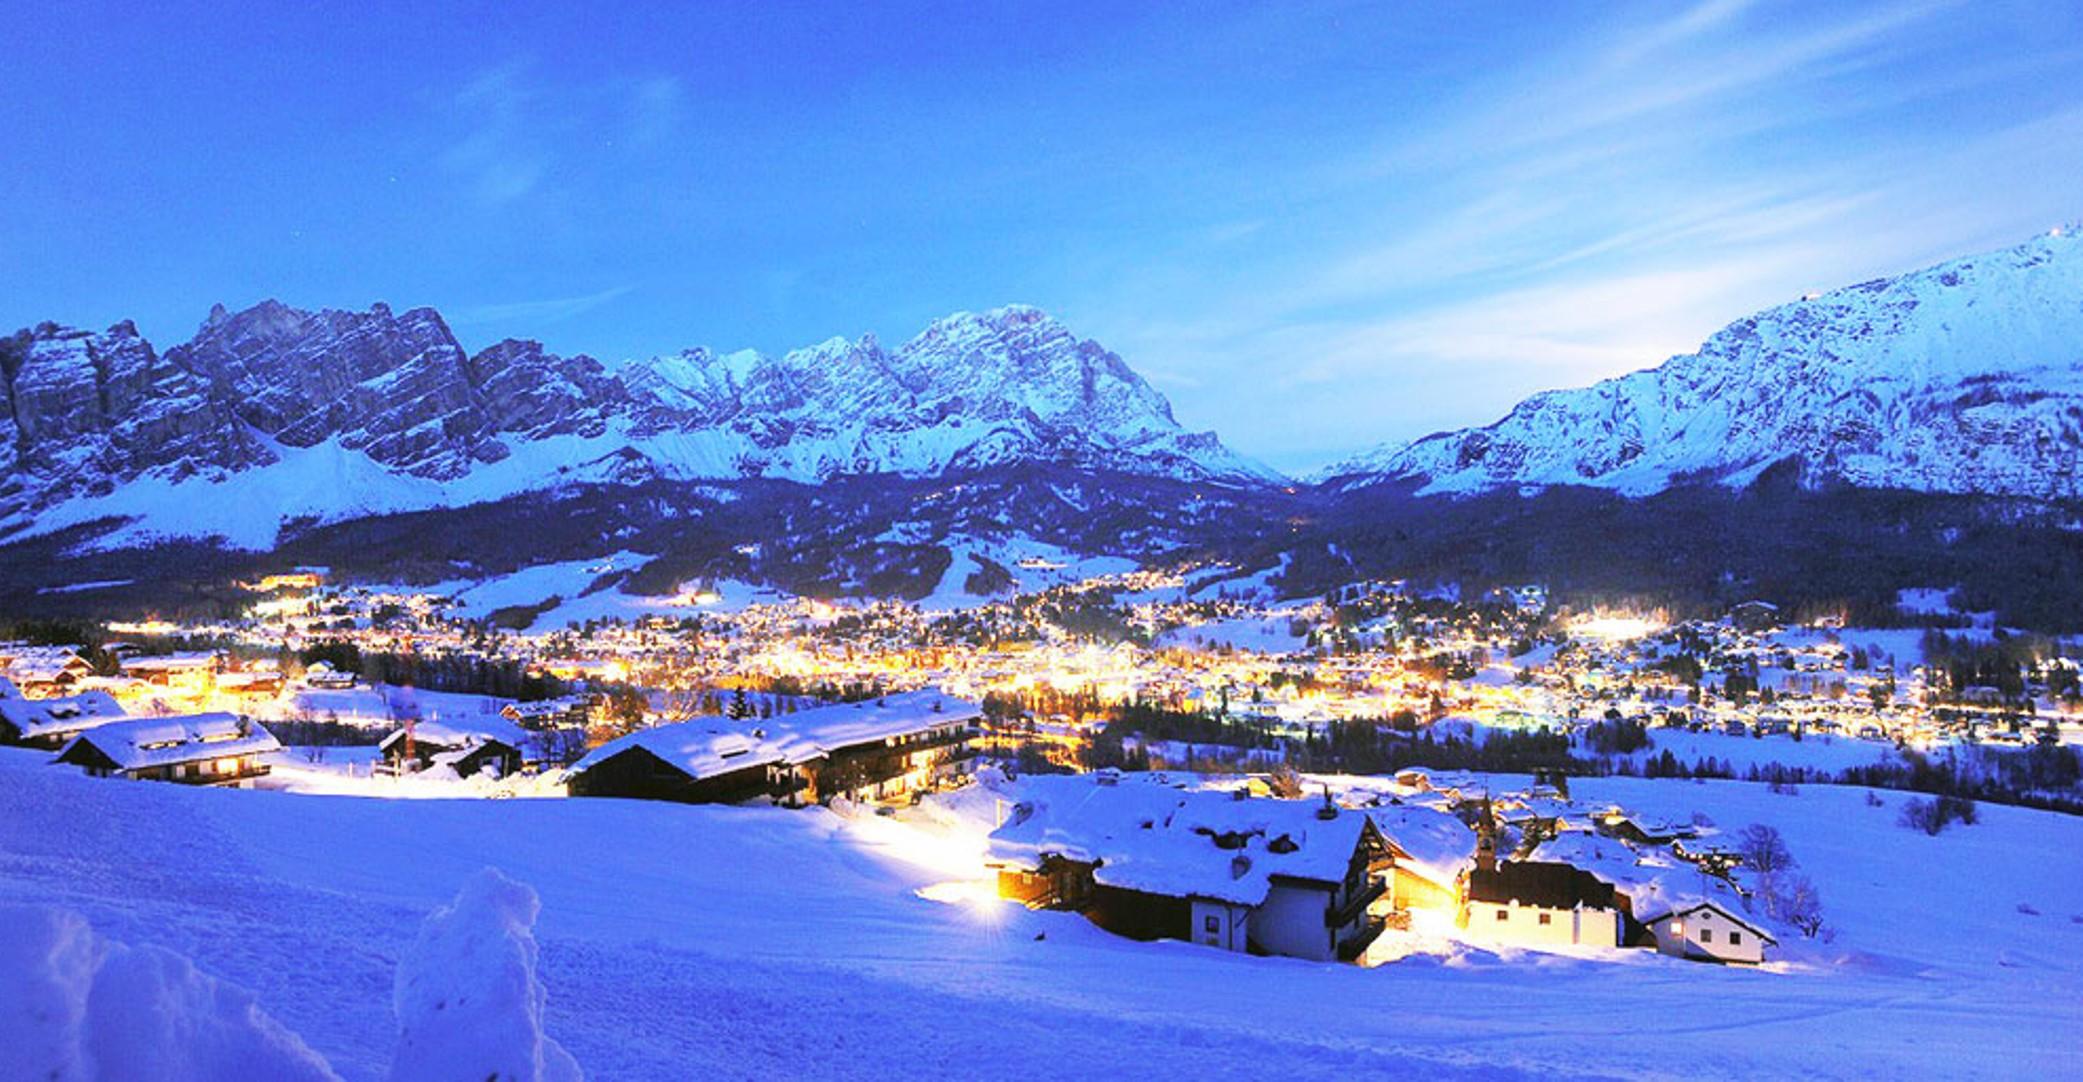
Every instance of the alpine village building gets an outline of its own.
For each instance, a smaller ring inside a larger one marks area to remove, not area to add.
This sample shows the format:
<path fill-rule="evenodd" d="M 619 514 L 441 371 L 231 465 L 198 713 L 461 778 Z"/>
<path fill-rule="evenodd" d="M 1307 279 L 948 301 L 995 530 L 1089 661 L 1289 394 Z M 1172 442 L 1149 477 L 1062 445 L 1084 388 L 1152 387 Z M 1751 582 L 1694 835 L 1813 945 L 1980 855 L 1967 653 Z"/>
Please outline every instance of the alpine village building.
<path fill-rule="evenodd" d="M 179 717 L 131 718 L 112 721 L 80 733 L 64 746 L 55 761 L 82 767 L 90 776 L 167 781 L 200 785 L 245 786 L 271 770 L 260 758 L 282 747 L 264 727 L 243 716 L 229 713 L 207 713 Z"/>
<path fill-rule="evenodd" d="M 979 705 L 925 690 L 756 719 L 702 718 L 644 729 L 602 745 L 576 763 L 567 785 L 570 795 L 621 797 L 696 803 L 740 803 L 764 800 L 793 807 L 837 800 L 873 801 L 898 799 L 924 791 L 940 779 L 960 771 L 969 761 L 968 745 L 982 712 Z"/>
<path fill-rule="evenodd" d="M 1181 791 L 1164 785 L 1123 782 L 1119 775 L 1103 771 L 1096 779 L 1065 779 L 1060 795 L 1021 801 L 990 838 L 989 860 L 998 870 L 999 895 L 1034 907 L 1079 911 L 1102 928 L 1135 939 L 1178 939 L 1230 950 L 1326 961 L 1355 959 L 1381 930 L 1384 922 L 1370 911 L 1387 892 L 1394 851 L 1368 816 L 1324 800 L 1253 799 L 1241 790 L 1234 793 Z"/>
<path fill-rule="evenodd" d="M 54 698 L 31 699 L 24 697 L 11 681 L 0 677 L 0 743 L 57 750 L 78 733 L 126 716 L 125 712 L 114 697 L 101 690 Z"/>

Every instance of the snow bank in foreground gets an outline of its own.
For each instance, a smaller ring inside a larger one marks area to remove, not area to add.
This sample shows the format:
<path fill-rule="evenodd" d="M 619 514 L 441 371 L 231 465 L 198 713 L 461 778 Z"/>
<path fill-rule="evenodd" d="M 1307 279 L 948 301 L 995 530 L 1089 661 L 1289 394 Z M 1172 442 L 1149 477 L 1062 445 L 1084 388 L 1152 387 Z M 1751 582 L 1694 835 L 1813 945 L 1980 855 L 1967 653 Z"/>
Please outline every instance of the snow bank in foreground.
<path fill-rule="evenodd" d="M 259 1008 L 251 994 L 199 971 L 184 956 L 156 947 L 133 948 L 99 939 L 78 913 L 46 907 L 0 907 L 0 1036 L 0 1078 L 84 1081 L 100 1079 L 148 1082 L 155 1080 L 338 1080 L 324 1060 Z"/>
<path fill-rule="evenodd" d="M 534 890 L 487 867 L 465 884 L 453 903 L 428 915 L 409 954 L 398 964 L 393 1003 L 402 1030 L 390 1077 L 397 1082 L 459 1082 L 494 1078 L 503 1082 L 577 1082 L 583 1075 L 574 1059 L 542 1029 L 547 995 L 537 973 L 538 949 L 531 930 L 540 906 Z"/>

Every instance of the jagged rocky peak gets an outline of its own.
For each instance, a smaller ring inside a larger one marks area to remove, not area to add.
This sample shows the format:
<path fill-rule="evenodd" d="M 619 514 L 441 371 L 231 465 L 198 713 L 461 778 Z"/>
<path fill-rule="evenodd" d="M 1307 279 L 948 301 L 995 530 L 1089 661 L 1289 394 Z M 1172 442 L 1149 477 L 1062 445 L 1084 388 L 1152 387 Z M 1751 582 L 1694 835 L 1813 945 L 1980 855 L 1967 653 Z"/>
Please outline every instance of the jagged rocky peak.
<path fill-rule="evenodd" d="M 899 377 L 922 394 L 943 398 L 959 396 L 1001 416 L 1023 409 L 1048 422 L 1097 423 L 1113 430 L 1125 425 L 1139 431 L 1176 426 L 1169 403 L 1116 355 L 1095 341 L 1078 339 L 1064 324 L 1036 307 L 1012 305 L 981 313 L 958 313 L 936 321 L 897 351 L 894 361 Z"/>
<path fill-rule="evenodd" d="M 233 315 L 214 310 L 193 341 L 167 352 L 180 364 L 231 390 L 240 419 L 291 447 L 311 447 L 333 440 L 400 472 L 436 479 L 454 478 L 468 472 L 474 463 L 496 461 L 508 454 L 472 387 L 465 353 L 437 312 L 423 306 L 398 315 L 380 301 L 364 313 L 329 309 L 310 313 L 270 299 Z"/>
<path fill-rule="evenodd" d="M 304 310 L 269 299 L 238 311 L 215 305 L 192 340 L 157 355 L 126 323 L 101 336 L 47 327 L 0 343 L 8 407 L 0 421 L 5 487 L 0 487 L 0 529 L 76 496 L 112 496 L 111 502 L 39 517 L 45 525 L 107 513 L 164 517 L 166 532 L 213 532 L 257 545 L 275 536 L 246 517 L 339 517 L 558 487 L 654 477 L 676 479 L 761 477 L 812 482 L 840 475 L 930 476 L 977 467 L 1032 463 L 1251 485 L 1278 477 L 1229 451 L 1212 435 L 1182 431 L 1164 399 L 1115 355 L 1034 308 L 1014 307 L 941 319 L 893 351 L 872 336 L 833 339 L 776 356 L 702 349 L 610 366 L 584 355 L 559 356 L 535 341 L 508 339 L 469 354 L 433 309 Z M 168 500 L 125 485 L 145 475 L 177 482 L 203 472 L 214 479 L 247 470 L 275 470 L 253 482 L 269 504 Z"/>
<path fill-rule="evenodd" d="M 46 323 L 0 341 L 0 464 L 37 505 L 72 496 L 104 492 L 149 470 L 178 479 L 203 471 L 221 472 L 273 461 L 269 453 L 247 436 L 206 380 L 158 355 L 129 320 L 98 333 Z"/>
<path fill-rule="evenodd" d="M 696 349 L 621 366 L 620 375 L 638 403 L 640 434 L 696 427 L 727 430 L 751 445 L 740 465 L 772 475 L 812 479 L 843 473 L 929 473 L 1025 460 L 1061 462 L 1174 476 L 1256 482 L 1274 475 L 1227 450 L 1210 434 L 1187 434 L 1175 423 L 1168 402 L 1115 355 L 1095 342 L 1077 339 L 1061 322 L 1034 307 L 1011 306 L 982 313 L 960 313 L 938 320 L 892 351 L 873 336 L 837 337 L 777 356 Z"/>
<path fill-rule="evenodd" d="M 1779 462 L 1795 460 L 1806 483 L 2068 499 L 2083 496 L 2083 239 L 2063 230 L 2015 247 L 1801 299 L 1735 322 L 1688 355 L 1586 388 L 1537 394 L 1488 427 L 1435 434 L 1403 447 L 1385 448 L 1325 471 L 1345 487 L 1401 478 L 1419 480 L 1427 492 L 1465 492 L 1509 485 L 1582 484 L 1648 494 L 1689 478 L 1743 484 Z"/>
<path fill-rule="evenodd" d="M 558 435 L 601 436 L 630 399 L 622 385 L 597 359 L 581 354 L 565 358 L 547 352 L 539 341 L 506 339 L 471 356 L 466 365 L 469 380 L 490 422 L 501 432 L 526 441 Z"/>

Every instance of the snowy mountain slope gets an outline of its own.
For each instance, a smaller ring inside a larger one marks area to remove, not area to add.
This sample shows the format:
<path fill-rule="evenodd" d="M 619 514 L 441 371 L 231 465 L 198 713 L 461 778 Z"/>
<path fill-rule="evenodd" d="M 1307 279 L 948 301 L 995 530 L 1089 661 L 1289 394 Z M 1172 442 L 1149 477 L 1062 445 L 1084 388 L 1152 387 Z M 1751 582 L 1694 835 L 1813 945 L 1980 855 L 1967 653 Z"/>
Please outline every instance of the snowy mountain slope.
<path fill-rule="evenodd" d="M 558 357 L 533 342 L 508 340 L 469 355 L 433 309 L 303 312 L 270 300 L 238 314 L 216 307 L 193 340 L 157 355 L 128 323 L 97 335 L 47 324 L 0 341 L 0 528 L 21 536 L 107 516 L 127 517 L 130 537 L 219 535 L 245 547 L 265 547 L 285 519 L 341 520 L 367 514 L 474 503 L 552 487 L 614 481 L 774 478 L 810 482 L 857 475 L 929 476 L 993 466 L 1039 463 L 1247 486 L 1278 481 L 1278 475 L 1228 450 L 1213 435 L 1182 430 L 1164 399 L 1115 355 L 1032 307 L 946 317 L 892 352 L 872 338 L 834 340 L 778 357 L 700 350 L 609 367 L 587 356 Z"/>
<path fill-rule="evenodd" d="M 1583 779 L 1579 795 L 1681 822 L 1698 811 L 1731 832 L 1753 821 L 1775 825 L 1821 890 L 1837 939 L 1825 947 L 1790 942 L 1791 967 L 1747 971 L 1682 962 L 1639 950 L 1606 957 L 1465 952 L 1371 969 L 1253 957 L 1179 943 L 1139 943 L 1103 933 L 1079 916 L 984 901 L 945 905 L 918 892 L 986 878 L 977 827 L 833 813 L 601 800 L 370 799 L 116 783 L 45 765 L 48 755 L 0 748 L 0 819 L 23 828 L 0 833 L 0 902 L 65 906 L 106 937 L 181 952 L 213 976 L 240 986 L 351 1081 L 386 1078 L 398 1036 L 393 979 L 422 919 L 489 864 L 540 893 L 538 974 L 548 991 L 546 1027 L 594 1078 L 782 1077 L 1145 1078 L 1342 1080 L 1407 1076 L 1432 1079 L 2018 1077 L 2061 1077 L 2070 1062 L 2066 1041 L 2017 1039 L 2021 1027 L 2057 1035 L 2083 1025 L 2083 925 L 2075 921 L 2072 854 L 2083 839 L 2078 819 L 1985 804 L 1982 823 L 1934 838 L 1896 826 L 1902 794 L 1868 807 L 1863 790 L 1807 785 L 1791 798 L 1748 783 Z M 1935 867 L 1972 877 L 1976 890 L 1924 890 Z M 986 824 L 1005 794 L 965 789 Z M 1641 1039 L 1643 1018 L 1663 1019 L 1654 1040 Z"/>
<path fill-rule="evenodd" d="M 2020 246 L 1830 292 L 1741 319 L 1710 338 L 1697 353 L 1585 388 L 1535 394 L 1489 427 L 1434 434 L 1403 447 L 1381 449 L 1325 470 L 1322 476 L 1343 489 L 1399 478 L 1420 479 L 1423 493 L 1470 492 L 1511 485 L 1591 485 L 1637 495 L 1659 491 L 1680 480 L 1712 478 L 1740 485 L 1780 460 L 1799 458 L 1804 480 L 1936 492 L 2064 498 L 2083 496 L 2083 237 L 2071 229 L 2042 236 Z"/>

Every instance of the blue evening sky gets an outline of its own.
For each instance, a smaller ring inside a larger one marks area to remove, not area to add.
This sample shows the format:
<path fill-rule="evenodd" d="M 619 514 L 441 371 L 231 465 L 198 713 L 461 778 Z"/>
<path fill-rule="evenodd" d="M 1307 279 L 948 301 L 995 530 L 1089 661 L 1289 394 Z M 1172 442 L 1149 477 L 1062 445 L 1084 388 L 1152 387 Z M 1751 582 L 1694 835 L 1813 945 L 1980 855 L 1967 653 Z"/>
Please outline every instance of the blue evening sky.
<path fill-rule="evenodd" d="M 187 338 L 210 306 L 277 298 L 298 306 L 435 305 L 472 349 L 512 334 L 612 359 L 706 345 L 774 351 L 871 330 L 893 343 L 950 311 L 1032 302 L 1116 350 L 1173 399 L 1179 419 L 1283 468 L 1304 469 L 1379 442 L 1492 419 L 1525 394 L 1651 365 L 1754 309 L 1816 290 L 2012 242 L 2083 214 L 2083 6 L 2072 1 L 1939 3 L 1363 4 L 891 3 L 840 4 L 12 3 L 0 19 L 9 47 L 0 82 L 0 324 L 137 322 L 162 347 Z"/>

